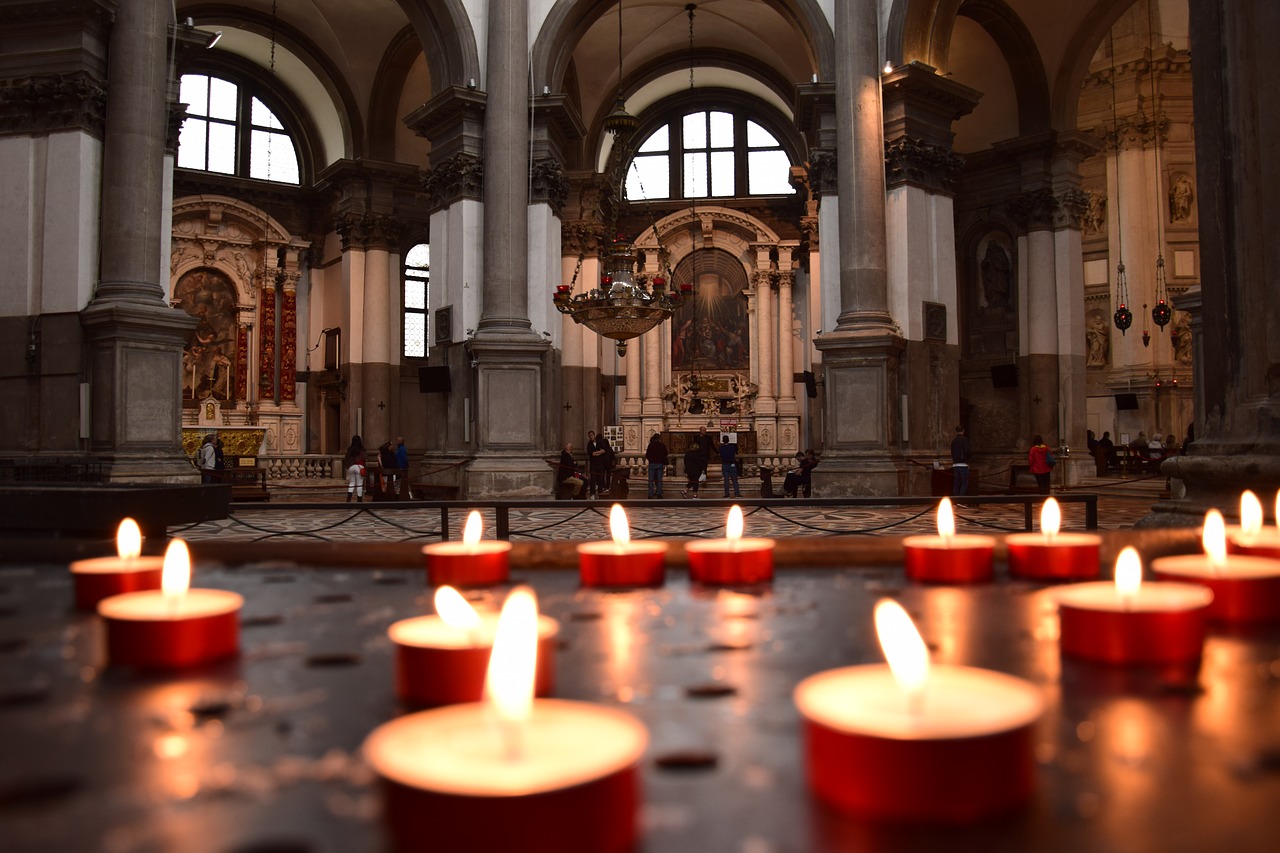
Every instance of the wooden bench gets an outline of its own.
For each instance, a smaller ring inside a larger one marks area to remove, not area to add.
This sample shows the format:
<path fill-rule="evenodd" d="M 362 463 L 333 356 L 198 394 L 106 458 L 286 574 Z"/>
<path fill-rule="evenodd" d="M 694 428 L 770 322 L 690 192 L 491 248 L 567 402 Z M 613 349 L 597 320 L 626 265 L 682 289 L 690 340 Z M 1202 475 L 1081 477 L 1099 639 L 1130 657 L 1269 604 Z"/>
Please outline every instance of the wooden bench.
<path fill-rule="evenodd" d="M 551 469 L 553 477 L 552 494 L 556 500 L 585 500 L 587 493 L 587 481 L 582 479 L 582 487 L 575 496 L 572 484 L 562 481 L 565 479 L 562 475 L 559 459 L 551 460 L 544 460 Z"/>
<path fill-rule="evenodd" d="M 231 467 L 215 472 L 215 478 L 231 484 L 231 500 L 235 502 L 266 501 L 270 499 L 269 493 L 267 488 L 266 471 L 258 465 Z"/>

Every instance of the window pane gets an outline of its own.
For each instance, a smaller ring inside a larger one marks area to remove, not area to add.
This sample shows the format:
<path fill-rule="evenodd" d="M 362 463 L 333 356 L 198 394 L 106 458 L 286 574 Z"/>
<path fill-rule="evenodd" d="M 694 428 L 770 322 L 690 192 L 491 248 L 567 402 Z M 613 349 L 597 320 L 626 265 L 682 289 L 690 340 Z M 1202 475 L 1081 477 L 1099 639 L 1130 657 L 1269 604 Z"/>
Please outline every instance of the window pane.
<path fill-rule="evenodd" d="M 257 97 L 253 97 L 251 107 L 251 123 L 255 126 L 272 128 L 278 130 L 283 130 L 284 128 L 282 124 L 268 107 L 261 101 Z"/>
<path fill-rule="evenodd" d="M 206 165 L 207 122 L 203 120 L 189 117 L 183 123 L 180 131 L 177 163 L 178 167 L 204 170 Z"/>
<path fill-rule="evenodd" d="M 684 116 L 683 123 L 682 141 L 684 149 L 695 149 L 706 148 L 706 140 L 705 113 L 701 112 Z"/>
<path fill-rule="evenodd" d="M 297 158 L 290 138 L 283 134 L 254 130 L 251 135 L 251 153 L 250 177 L 277 182 L 282 182 L 295 184 L 299 183 L 299 172 Z"/>
<path fill-rule="evenodd" d="M 664 199 L 670 197 L 670 162 L 667 154 L 635 157 L 628 172 L 626 184 L 626 195 L 628 199 L 636 200 L 647 199 Z"/>
<path fill-rule="evenodd" d="M 754 148 L 767 147 L 775 148 L 780 146 L 774 136 L 757 123 L 753 121 L 747 120 L 747 145 Z"/>
<path fill-rule="evenodd" d="M 188 114 L 202 116 L 207 115 L 208 87 L 208 77 L 204 75 L 196 75 L 188 74 L 181 77 L 179 101 L 188 105 Z"/>
<path fill-rule="evenodd" d="M 234 121 L 237 117 L 237 85 L 217 78 L 209 78 L 210 91 L 209 106 L 209 117 Z"/>
<path fill-rule="evenodd" d="M 418 268 L 429 268 L 430 262 L 430 246 L 426 243 L 421 243 L 412 247 L 406 255 L 405 260 L 406 266 Z"/>
<path fill-rule="evenodd" d="M 406 278 L 404 282 L 404 302 L 405 308 L 426 309 L 426 282 L 419 280 Z"/>
<path fill-rule="evenodd" d="M 422 357 L 426 355 L 426 314 L 417 312 L 406 312 L 404 316 L 404 357 Z"/>
<path fill-rule="evenodd" d="M 733 115 L 725 112 L 711 112 L 710 119 L 711 148 L 727 148 L 733 146 Z"/>
<path fill-rule="evenodd" d="M 719 151 L 711 153 L 711 165 L 712 181 L 711 196 L 734 196 L 734 156 L 732 151 Z"/>
<path fill-rule="evenodd" d="M 208 162 L 206 168 L 210 171 L 228 174 L 235 174 L 235 125 L 210 122 L 209 129 Z"/>
<path fill-rule="evenodd" d="M 684 154 L 684 161 L 683 165 L 684 175 L 682 194 L 685 198 L 702 197 L 707 197 L 707 178 L 706 171 L 707 155 L 703 153 Z"/>
<path fill-rule="evenodd" d="M 790 161 L 784 151 L 753 151 L 748 154 L 748 193 L 753 194 L 795 194 L 795 188 L 789 183 Z"/>
<path fill-rule="evenodd" d="M 669 150 L 669 125 L 664 125 L 652 133 L 648 138 L 637 150 L 642 153 L 665 151 Z"/>

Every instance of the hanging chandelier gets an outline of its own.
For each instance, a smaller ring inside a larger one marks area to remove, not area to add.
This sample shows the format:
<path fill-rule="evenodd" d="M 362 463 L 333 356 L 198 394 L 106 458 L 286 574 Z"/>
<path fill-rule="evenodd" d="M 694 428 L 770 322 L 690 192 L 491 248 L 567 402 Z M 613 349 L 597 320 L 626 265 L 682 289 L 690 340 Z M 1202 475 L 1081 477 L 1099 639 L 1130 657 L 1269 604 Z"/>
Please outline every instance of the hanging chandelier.
<path fill-rule="evenodd" d="M 623 89 L 622 8 L 619 2 L 618 34 L 619 75 L 617 100 L 613 111 L 605 120 L 605 128 L 614 138 L 614 184 L 617 188 L 617 202 L 614 206 L 608 233 L 616 235 L 603 251 L 603 267 L 599 287 L 575 294 L 574 289 L 584 259 L 580 256 L 570 285 L 557 285 L 553 300 L 557 310 L 602 336 L 616 341 L 617 355 L 626 356 L 627 341 L 647 332 L 669 318 L 691 290 L 691 286 L 668 289 L 668 277 L 660 273 L 651 277 L 635 272 L 637 257 L 633 242 L 616 232 L 616 217 L 624 194 L 623 169 L 629 158 L 629 142 L 638 126 L 638 120 L 626 111 Z"/>

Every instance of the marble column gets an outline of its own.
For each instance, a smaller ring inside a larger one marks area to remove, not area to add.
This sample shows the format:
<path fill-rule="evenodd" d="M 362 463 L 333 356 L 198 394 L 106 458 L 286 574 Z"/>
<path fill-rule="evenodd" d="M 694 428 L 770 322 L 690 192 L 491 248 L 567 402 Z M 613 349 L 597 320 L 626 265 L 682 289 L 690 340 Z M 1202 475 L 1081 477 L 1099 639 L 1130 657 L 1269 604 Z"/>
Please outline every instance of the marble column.
<path fill-rule="evenodd" d="M 775 448 L 780 456 L 788 456 L 801 449 L 801 440 L 798 402 L 795 395 L 795 370 L 793 326 L 793 297 L 795 270 L 788 268 L 778 273 L 778 340 L 777 344 L 779 379 L 780 384 L 777 402 L 778 415 Z M 783 263 L 790 267 L 790 258 Z"/>
<path fill-rule="evenodd" d="M 1280 266 L 1280 245 L 1273 237 L 1280 229 L 1280 215 L 1274 201 L 1280 194 L 1280 175 L 1273 166 L 1274 152 L 1280 143 L 1280 87 L 1274 86 L 1274 41 L 1280 29 L 1280 4 L 1234 2 L 1230 0 L 1194 0 L 1189 4 L 1194 97 L 1202 314 L 1195 348 L 1197 385 L 1196 439 L 1189 453 L 1165 462 L 1161 472 L 1182 479 L 1186 490 L 1184 499 L 1159 504 L 1153 523 L 1198 524 L 1207 506 L 1216 506 L 1232 517 L 1237 512 L 1239 491 L 1247 487 L 1262 495 L 1264 506 L 1280 485 L 1280 385 L 1274 377 L 1280 343 L 1273 330 L 1280 327 L 1280 299 L 1276 298 L 1274 281 Z M 1194 310 L 1194 298 L 1178 304 Z"/>
<path fill-rule="evenodd" d="M 776 273 L 766 269 L 755 273 L 756 309 L 757 326 L 755 340 L 757 355 L 758 383 L 754 422 L 758 452 L 763 455 L 776 453 L 778 444 L 777 418 L 776 380 L 778 365 L 775 357 L 776 347 L 775 295 L 773 284 Z"/>
<path fill-rule="evenodd" d="M 194 318 L 169 307 L 161 260 L 162 228 L 167 225 L 163 189 L 167 120 L 169 3 L 161 0 L 121 0 L 110 38 L 102 188 L 100 278 L 92 299 L 81 315 L 90 361 L 91 449 L 100 457 L 106 477 L 113 481 L 193 481 L 193 470 L 180 453 L 181 363 L 186 334 L 195 326 Z"/>
<path fill-rule="evenodd" d="M 904 341 L 888 309 L 884 153 L 879 46 L 879 3 L 852 2 L 835 4 L 837 157 L 839 276 L 840 308 L 835 329 L 815 343 L 823 355 L 827 399 L 823 466 L 815 477 L 816 493 L 896 495 L 905 489 L 905 468 L 899 452 L 900 421 L 897 366 Z"/>
<path fill-rule="evenodd" d="M 476 459 L 467 472 L 466 492 L 469 496 L 502 497 L 546 495 L 548 470 L 541 457 L 550 451 L 558 413 L 546 410 L 552 372 L 550 346 L 531 326 L 529 306 L 529 231 L 528 18 L 528 4 L 521 2 L 489 4 L 487 26 L 483 155 L 484 159 L 484 248 L 481 316 L 469 348 L 476 365 Z"/>

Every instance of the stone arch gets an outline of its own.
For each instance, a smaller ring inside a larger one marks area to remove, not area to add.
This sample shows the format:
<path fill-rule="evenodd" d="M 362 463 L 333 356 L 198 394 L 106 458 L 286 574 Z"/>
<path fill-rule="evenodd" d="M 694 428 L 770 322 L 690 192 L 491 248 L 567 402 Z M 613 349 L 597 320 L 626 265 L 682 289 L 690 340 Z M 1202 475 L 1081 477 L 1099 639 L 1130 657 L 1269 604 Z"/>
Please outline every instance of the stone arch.
<path fill-rule="evenodd" d="M 481 82 L 482 76 L 475 34 L 463 0 L 399 0 L 399 4 L 409 19 L 412 29 L 416 33 L 428 64 L 433 96 L 451 86 L 465 86 L 471 78 Z"/>
<path fill-rule="evenodd" d="M 1097 0 L 1072 36 L 1064 52 L 1064 58 L 1059 67 L 1059 73 L 1054 82 L 1050 107 L 1053 126 L 1065 130 L 1076 129 L 1081 88 L 1089 71 L 1089 66 L 1099 45 L 1113 26 L 1137 0 Z"/>

